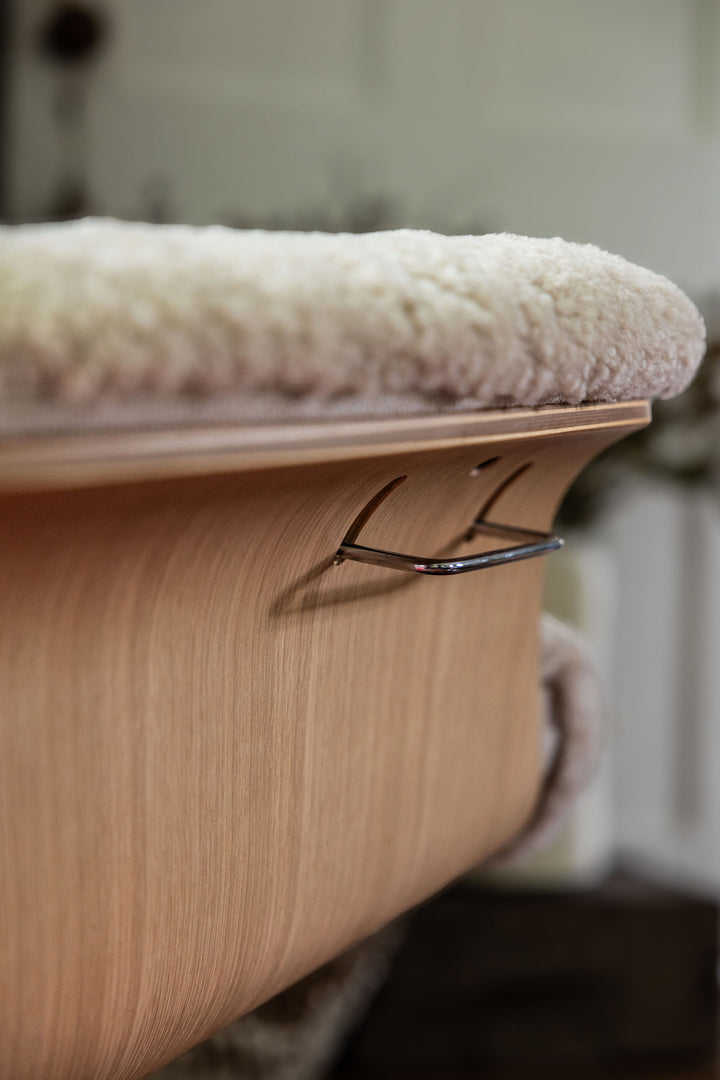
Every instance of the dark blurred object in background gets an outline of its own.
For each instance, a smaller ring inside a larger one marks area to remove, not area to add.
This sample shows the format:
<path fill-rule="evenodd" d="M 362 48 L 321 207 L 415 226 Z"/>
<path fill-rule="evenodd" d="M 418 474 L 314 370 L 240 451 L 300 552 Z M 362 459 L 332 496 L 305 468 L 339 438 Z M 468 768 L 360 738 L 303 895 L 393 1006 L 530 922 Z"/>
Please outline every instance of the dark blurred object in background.
<path fill-rule="evenodd" d="M 101 10 L 90 5 L 75 3 L 61 3 L 51 10 L 46 20 L 41 23 L 38 36 L 38 42 L 41 53 L 49 60 L 57 64 L 66 65 L 74 65 L 86 62 L 96 57 L 106 41 L 108 28 L 107 18 Z"/>
<path fill-rule="evenodd" d="M 458 885 L 417 911 L 409 922 L 406 941 L 364 1026 L 357 1032 L 335 1075 L 338 1080 L 452 1078 L 456 1076 L 604 1076 L 633 1069 L 636 1077 L 648 1070 L 694 1067 L 714 1058 L 717 1014 L 718 907 L 714 902 L 657 885 L 634 874 L 616 872 L 600 887 L 585 891 L 509 891 Z"/>

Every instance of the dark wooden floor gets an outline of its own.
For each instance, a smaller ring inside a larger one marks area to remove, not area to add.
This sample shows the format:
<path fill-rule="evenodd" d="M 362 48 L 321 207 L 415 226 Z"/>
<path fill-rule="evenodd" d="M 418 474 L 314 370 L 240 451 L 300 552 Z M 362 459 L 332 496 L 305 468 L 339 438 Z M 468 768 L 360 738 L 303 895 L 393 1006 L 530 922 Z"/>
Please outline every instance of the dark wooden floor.
<path fill-rule="evenodd" d="M 699 1071 L 687 1072 L 674 1072 L 620 1073 L 614 1072 L 605 1075 L 599 1074 L 573 1076 L 571 1080 L 718 1080 L 720 1076 L 720 1063 Z M 423 1073 L 421 1077 L 407 1073 L 394 1074 L 362 1073 L 332 1073 L 332 1080 L 393 1080 L 485 1080 L 480 1072 L 446 1072 L 429 1074 Z M 554 1074 L 529 1078 L 508 1076 L 503 1080 L 559 1080 Z"/>
<path fill-rule="evenodd" d="M 363 1021 L 351 1036 L 331 1080 L 720 1080 L 720 1060 L 709 1062 L 718 1043 L 718 905 L 715 900 L 665 886 L 634 873 L 616 872 L 597 888 L 583 893 L 507 893 L 454 887 L 413 914 L 404 925 L 405 940 L 393 960 L 390 975 Z"/>

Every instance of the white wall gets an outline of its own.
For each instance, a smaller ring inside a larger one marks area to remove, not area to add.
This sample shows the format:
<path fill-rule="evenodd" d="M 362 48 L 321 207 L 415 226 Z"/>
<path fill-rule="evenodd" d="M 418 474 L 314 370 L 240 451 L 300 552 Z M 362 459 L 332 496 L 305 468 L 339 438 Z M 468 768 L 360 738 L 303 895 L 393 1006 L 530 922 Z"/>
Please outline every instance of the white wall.
<path fill-rule="evenodd" d="M 357 196 L 379 196 L 393 200 L 392 223 L 451 229 L 500 230 L 591 240 L 666 273 L 697 295 L 720 287 L 720 4 L 713 0 L 367 0 L 104 0 L 114 24 L 112 44 L 93 75 L 87 154 L 92 201 L 100 212 L 143 216 L 164 178 L 169 179 L 171 216 L 190 221 L 335 217 Z M 57 79 L 33 53 L 33 30 L 50 0 L 21 0 L 11 190 L 15 216 L 41 217 L 51 201 L 62 155 L 51 118 Z"/>

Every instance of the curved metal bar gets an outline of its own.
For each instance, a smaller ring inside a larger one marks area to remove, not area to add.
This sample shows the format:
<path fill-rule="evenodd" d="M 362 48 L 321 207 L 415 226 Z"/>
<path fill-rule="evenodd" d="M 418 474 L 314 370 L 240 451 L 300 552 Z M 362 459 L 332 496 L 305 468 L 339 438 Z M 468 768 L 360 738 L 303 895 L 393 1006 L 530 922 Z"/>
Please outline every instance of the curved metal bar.
<path fill-rule="evenodd" d="M 335 556 L 334 563 L 338 565 L 347 559 L 364 563 L 402 571 L 438 575 L 453 575 L 491 567 L 544 555 L 563 546 L 564 541 L 555 534 L 522 527 L 487 521 L 486 516 L 501 494 L 529 469 L 532 463 L 528 461 L 515 469 L 490 493 L 464 537 L 467 542 L 480 532 L 504 534 L 512 538 L 520 538 L 527 542 L 508 547 L 456 558 L 436 558 L 416 556 L 360 545 L 355 542 L 361 530 L 375 510 L 396 487 L 407 479 L 406 475 L 399 476 L 378 492 L 356 517 L 347 532 Z M 482 464 L 487 466 L 501 459 L 496 457 Z"/>
<path fill-rule="evenodd" d="M 467 556 L 450 559 L 438 559 L 415 556 L 368 547 L 343 541 L 338 550 L 335 562 L 339 563 L 347 559 L 402 571 L 436 575 L 450 575 L 463 573 L 531 558 L 546 554 L 563 546 L 564 541 L 553 533 L 546 533 L 535 530 L 477 520 L 471 526 L 470 535 L 480 532 L 499 532 L 533 539 L 527 543 Z"/>

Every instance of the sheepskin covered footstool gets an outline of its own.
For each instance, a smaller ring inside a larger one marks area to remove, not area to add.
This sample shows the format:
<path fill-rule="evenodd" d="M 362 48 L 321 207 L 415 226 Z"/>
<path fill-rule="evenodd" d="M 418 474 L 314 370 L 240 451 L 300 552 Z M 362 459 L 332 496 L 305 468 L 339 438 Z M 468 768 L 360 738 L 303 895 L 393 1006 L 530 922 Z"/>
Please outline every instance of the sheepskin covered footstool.
<path fill-rule="evenodd" d="M 239 422 L 343 416 L 390 416 L 410 413 L 622 401 L 679 394 L 693 375 L 703 351 L 704 326 L 693 304 L 667 279 L 592 246 L 509 235 L 449 236 L 409 230 L 361 235 L 245 232 L 219 227 L 158 226 L 90 219 L 68 224 L 1 229 L 0 238 L 0 431 L 20 431 L 51 426 L 83 429 L 117 423 Z"/>
<path fill-rule="evenodd" d="M 0 801 L 2 998 L 0 1080 L 140 1080 L 220 1031 L 215 1041 L 176 1066 L 176 1074 L 214 1060 L 242 1075 L 310 1076 L 373 990 L 392 947 L 375 933 L 411 907 L 482 861 L 528 851 L 549 836 L 585 775 L 599 728 L 591 673 L 572 636 L 540 616 L 542 558 L 562 543 L 551 531 L 556 508 L 575 475 L 596 453 L 649 421 L 649 398 L 678 394 L 691 379 L 704 350 L 704 326 L 692 303 L 668 280 L 590 246 L 513 236 L 447 237 L 408 231 L 362 235 L 287 234 L 90 221 L 0 229 L 0 592 L 5 630 L 0 637 Z M 279 1032 L 284 1008 L 305 1014 L 308 1028 Z M 556 751 L 544 760 L 542 683 Z"/>

